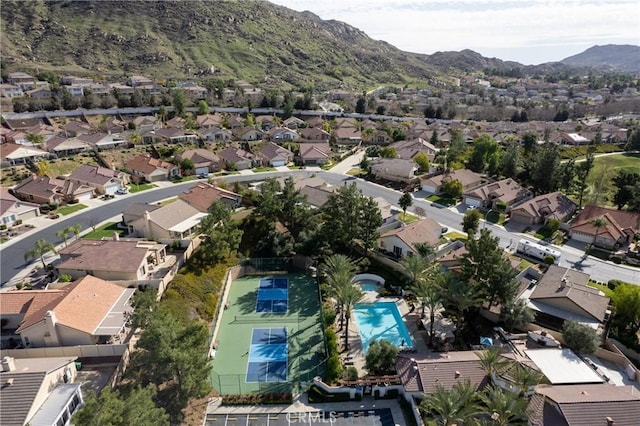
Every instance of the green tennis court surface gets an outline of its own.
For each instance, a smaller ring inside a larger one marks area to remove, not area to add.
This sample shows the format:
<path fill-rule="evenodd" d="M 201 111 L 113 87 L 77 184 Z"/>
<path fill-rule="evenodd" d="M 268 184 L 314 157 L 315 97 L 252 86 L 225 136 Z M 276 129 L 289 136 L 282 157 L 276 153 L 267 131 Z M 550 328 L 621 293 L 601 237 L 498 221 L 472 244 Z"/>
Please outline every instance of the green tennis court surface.
<path fill-rule="evenodd" d="M 216 353 L 213 363 L 211 378 L 213 387 L 222 394 L 243 394 L 261 392 L 293 392 L 297 382 L 310 382 L 313 377 L 324 373 L 325 359 L 324 341 L 317 284 L 313 278 L 303 274 L 290 274 L 270 276 L 245 276 L 234 281 L 231 285 L 227 306 L 223 314 L 216 344 Z M 269 289 L 268 283 L 273 283 L 272 289 L 284 289 L 284 278 L 288 278 L 288 309 L 282 313 L 275 309 L 265 312 L 256 312 L 260 293 Z M 276 355 L 269 359 L 260 359 L 255 351 L 271 349 L 269 347 L 256 345 L 267 333 L 276 337 L 272 342 L 269 336 L 269 345 L 278 344 Z M 273 363 L 271 367 L 267 364 L 257 365 L 256 362 Z M 264 370 L 264 374 L 261 379 L 256 379 Z M 284 372 L 282 361 L 286 362 Z"/>

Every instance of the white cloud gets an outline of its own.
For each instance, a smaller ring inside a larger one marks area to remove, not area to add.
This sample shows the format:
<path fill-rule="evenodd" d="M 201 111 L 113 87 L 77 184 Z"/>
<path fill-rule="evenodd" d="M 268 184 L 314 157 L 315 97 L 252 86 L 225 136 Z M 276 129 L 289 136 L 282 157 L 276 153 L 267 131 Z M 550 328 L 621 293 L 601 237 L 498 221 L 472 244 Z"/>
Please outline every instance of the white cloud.
<path fill-rule="evenodd" d="M 562 59 L 595 44 L 622 43 L 640 44 L 640 3 L 636 0 L 595 1 L 591 0 L 574 1 L 532 0 L 525 1 L 509 0 L 453 0 L 405 1 L 347 0 L 340 2 L 332 0 L 278 0 L 274 2 L 296 10 L 309 10 L 324 19 L 335 19 L 343 21 L 366 32 L 372 38 L 386 41 L 404 50 L 425 53 L 446 50 L 461 50 L 467 48 L 486 54 L 490 52 L 510 52 L 511 57 L 501 57 L 529 64 Z"/>

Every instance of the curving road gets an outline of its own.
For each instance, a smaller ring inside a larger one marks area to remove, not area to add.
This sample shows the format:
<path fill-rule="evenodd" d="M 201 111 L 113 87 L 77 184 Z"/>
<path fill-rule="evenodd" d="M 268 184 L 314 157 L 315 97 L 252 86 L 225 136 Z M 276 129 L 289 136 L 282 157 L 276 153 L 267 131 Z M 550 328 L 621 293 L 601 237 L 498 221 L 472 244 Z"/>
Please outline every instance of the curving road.
<path fill-rule="evenodd" d="M 1 283 L 5 284 L 24 268 L 25 264 L 23 259 L 24 253 L 32 248 L 36 240 L 44 239 L 58 246 L 63 241 L 55 235 L 56 231 L 70 225 L 81 224 L 84 230 L 91 227 L 90 223 L 98 223 L 118 215 L 132 203 L 155 202 L 162 199 L 175 196 L 196 182 L 190 181 L 183 183 L 130 195 L 124 198 L 111 201 L 87 211 L 82 211 L 68 218 L 52 221 L 51 225 L 38 230 L 14 242 L 5 243 L 0 250 L 1 268 L 0 273 Z M 640 269 L 617 265 L 591 257 L 585 257 L 583 252 L 570 246 L 554 247 L 562 252 L 561 266 L 568 267 L 589 273 L 594 280 L 605 282 L 614 278 L 640 285 Z M 332 185 L 341 185 L 348 181 L 355 181 L 365 195 L 383 198 L 396 206 L 401 193 L 400 192 L 369 182 L 340 174 L 323 171 L 298 170 L 296 171 L 260 173 L 261 174 L 227 176 L 223 178 L 227 182 L 264 180 L 269 177 L 286 175 L 305 176 L 315 173 Z M 450 229 L 461 229 L 462 213 L 454 209 L 441 207 L 424 200 L 415 198 L 413 206 L 422 208 L 428 216 Z M 492 230 L 493 235 L 499 238 L 501 247 L 507 248 L 525 236 L 511 232 L 501 226 L 483 222 L 480 224 Z"/>

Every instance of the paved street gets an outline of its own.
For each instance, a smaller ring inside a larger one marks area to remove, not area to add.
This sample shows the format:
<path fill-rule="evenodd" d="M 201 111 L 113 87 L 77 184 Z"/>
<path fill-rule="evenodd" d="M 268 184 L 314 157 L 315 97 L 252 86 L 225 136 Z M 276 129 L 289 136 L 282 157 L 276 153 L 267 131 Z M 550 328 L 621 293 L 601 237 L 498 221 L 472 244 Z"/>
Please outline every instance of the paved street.
<path fill-rule="evenodd" d="M 32 248 L 36 240 L 44 239 L 56 245 L 62 244 L 62 240 L 55 235 L 56 231 L 70 225 L 81 224 L 84 231 L 90 230 L 91 226 L 113 218 L 118 219 L 122 211 L 133 202 L 154 202 L 175 196 L 196 183 L 196 180 L 177 184 L 166 182 L 159 183 L 157 188 L 139 193 L 119 196 L 110 201 L 94 199 L 84 203 L 89 207 L 73 214 L 53 220 L 45 217 L 36 218 L 32 223 L 37 227 L 23 235 L 6 242 L 0 246 L 1 267 L 0 272 L 2 287 L 10 287 L 20 280 L 14 277 L 25 270 L 24 253 Z M 308 176 L 315 173 L 333 185 L 340 185 L 354 180 L 365 195 L 384 198 L 392 204 L 397 205 L 401 193 L 383 186 L 343 174 L 353 167 L 357 167 L 363 155 L 362 151 L 349 157 L 329 171 L 323 171 L 316 167 L 302 170 L 291 170 L 279 167 L 277 172 L 257 173 L 244 170 L 241 174 L 217 178 L 231 183 L 238 181 L 255 181 L 281 175 Z M 606 262 L 590 256 L 584 258 L 584 252 L 570 244 L 562 247 L 553 247 L 563 252 L 560 266 L 569 267 L 589 273 L 594 280 L 604 282 L 614 278 L 640 285 L 640 269 Z M 445 208 L 424 200 L 425 193 L 415 192 L 414 197 L 414 204 L 411 209 L 418 207 L 424 209 L 426 215 L 452 230 L 460 230 L 463 212 L 461 207 Z M 513 249 L 513 245 L 522 237 L 534 241 L 528 236 L 507 230 L 504 227 L 481 221 L 481 226 L 487 226 L 499 238 L 501 247 Z M 28 263 L 33 266 L 37 261 Z"/>

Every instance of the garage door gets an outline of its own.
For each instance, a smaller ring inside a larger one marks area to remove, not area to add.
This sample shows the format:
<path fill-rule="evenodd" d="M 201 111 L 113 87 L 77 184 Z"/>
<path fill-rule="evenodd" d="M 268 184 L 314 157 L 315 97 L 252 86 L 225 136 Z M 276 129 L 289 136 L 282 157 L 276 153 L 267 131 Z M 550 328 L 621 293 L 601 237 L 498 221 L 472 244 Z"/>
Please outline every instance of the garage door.
<path fill-rule="evenodd" d="M 285 166 L 286 164 L 285 160 L 281 160 L 279 161 L 273 161 L 272 164 L 273 167 Z"/>
<path fill-rule="evenodd" d="M 195 173 L 196 175 L 203 174 L 208 174 L 209 172 L 208 167 L 199 167 L 195 169 Z"/>
<path fill-rule="evenodd" d="M 481 203 L 482 202 L 478 199 L 476 199 L 469 197 L 464 197 L 464 203 L 469 206 L 471 206 L 480 207 Z"/>
<path fill-rule="evenodd" d="M 87 192 L 87 193 L 82 194 L 76 197 L 80 203 L 81 202 L 84 201 L 89 200 L 92 198 L 92 194 L 91 192 Z"/>
<path fill-rule="evenodd" d="M 106 194 L 115 194 L 115 193 L 120 186 L 119 184 L 117 185 L 113 185 L 105 187 L 105 190 Z"/>

